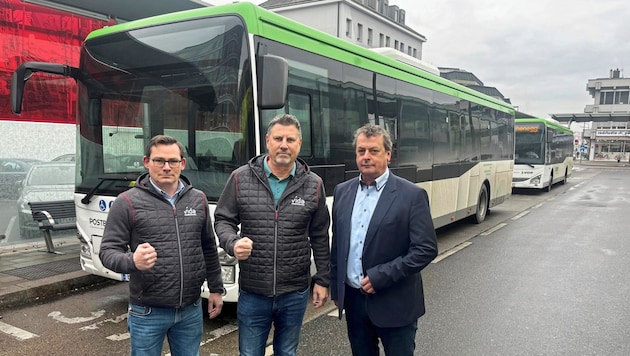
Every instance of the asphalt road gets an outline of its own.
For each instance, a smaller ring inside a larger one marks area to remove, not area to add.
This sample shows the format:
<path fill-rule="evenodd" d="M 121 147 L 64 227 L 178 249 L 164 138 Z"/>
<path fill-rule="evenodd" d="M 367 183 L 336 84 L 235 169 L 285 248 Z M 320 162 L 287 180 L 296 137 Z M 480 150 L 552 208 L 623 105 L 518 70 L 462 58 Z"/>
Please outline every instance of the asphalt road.
<path fill-rule="evenodd" d="M 550 193 L 521 192 L 494 209 L 483 224 L 457 223 L 438 231 L 440 255 L 424 272 L 427 314 L 421 318 L 416 340 L 418 355 L 629 355 L 628 344 L 630 312 L 626 302 L 630 282 L 624 272 L 630 269 L 630 242 L 625 241 L 626 215 L 630 204 L 630 170 L 579 167 L 567 185 L 555 187 Z M 40 304 L 4 312 L 0 325 L 0 355 L 129 355 L 129 343 L 126 327 L 127 284 L 121 283 Z M 344 321 L 337 320 L 330 301 L 325 308 L 318 310 L 308 309 L 299 350 L 299 355 L 349 355 Z M 237 355 L 237 334 L 235 305 L 227 305 L 219 319 L 205 322 L 201 355 Z"/>
<path fill-rule="evenodd" d="M 471 355 L 630 355 L 630 307 L 627 302 L 630 291 L 630 242 L 628 238 L 628 210 L 630 206 L 630 169 L 586 169 L 579 173 L 565 187 L 555 187 L 550 194 L 528 193 L 515 195 L 509 204 L 496 208 L 492 215 L 502 215 L 502 222 L 456 246 L 452 255 L 443 254 L 423 271 L 427 308 L 427 314 L 421 318 L 416 339 L 416 355 L 454 356 Z M 343 323 L 330 316 L 323 316 L 305 325 L 299 354 L 308 355 L 349 355 L 349 348 Z M 513 203 L 524 204 L 520 213 Z"/>

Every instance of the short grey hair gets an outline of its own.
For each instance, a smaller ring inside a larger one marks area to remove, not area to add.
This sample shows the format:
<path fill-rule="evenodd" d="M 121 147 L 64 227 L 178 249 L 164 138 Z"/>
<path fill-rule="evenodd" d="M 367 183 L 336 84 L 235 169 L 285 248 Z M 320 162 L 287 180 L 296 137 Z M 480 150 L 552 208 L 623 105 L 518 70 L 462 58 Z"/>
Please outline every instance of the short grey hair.
<path fill-rule="evenodd" d="M 356 149 L 357 138 L 362 134 L 369 138 L 370 137 L 375 137 L 382 136 L 383 140 L 384 147 L 386 151 L 392 151 L 392 142 L 391 137 L 387 130 L 380 126 L 369 123 L 356 130 L 354 136 L 353 141 L 353 145 Z"/>
<path fill-rule="evenodd" d="M 278 124 L 285 126 L 295 126 L 298 131 L 299 137 L 302 138 L 301 130 L 301 126 L 299 120 L 295 116 L 288 114 L 281 114 L 276 116 L 269 122 L 267 131 L 267 135 L 269 135 L 271 131 L 272 127 Z"/>

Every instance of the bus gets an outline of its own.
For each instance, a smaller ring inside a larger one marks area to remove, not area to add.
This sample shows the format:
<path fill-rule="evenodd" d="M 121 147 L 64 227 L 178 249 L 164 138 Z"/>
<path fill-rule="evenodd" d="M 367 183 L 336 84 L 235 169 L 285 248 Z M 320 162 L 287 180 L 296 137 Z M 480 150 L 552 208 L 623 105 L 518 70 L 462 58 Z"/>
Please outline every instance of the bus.
<path fill-rule="evenodd" d="M 25 80 L 40 72 L 74 78 L 78 84 L 76 182 L 75 197 L 78 228 L 82 245 L 80 256 L 82 268 L 87 272 L 119 280 L 129 277 L 104 269 L 98 255 L 108 211 L 116 196 L 133 185 L 137 176 L 144 171 L 142 158 L 145 144 L 155 134 L 167 134 L 175 137 L 185 145 L 187 164 L 184 173 L 198 189 L 205 191 L 212 213 L 231 171 L 265 150 L 266 124 L 279 113 L 289 113 L 299 118 L 302 126 L 303 142 L 300 155 L 323 180 L 329 201 L 336 184 L 358 175 L 352 141 L 355 130 L 369 121 L 388 129 L 394 143 L 390 171 L 423 187 L 429 193 L 435 226 L 439 227 L 468 217 L 475 222 L 483 222 L 489 209 L 508 199 L 511 193 L 514 145 L 514 108 L 508 104 L 415 67 L 310 28 L 250 3 L 245 2 L 174 13 L 121 24 L 97 30 L 88 35 L 82 48 L 79 67 L 50 63 L 24 63 L 14 72 L 11 95 L 12 107 L 17 114 L 21 111 Z M 236 302 L 238 294 L 238 266 L 235 259 L 220 249 L 223 278 L 227 291 L 224 301 Z M 201 295 L 207 297 L 205 286 Z"/>
<path fill-rule="evenodd" d="M 556 120 L 548 118 L 516 118 L 515 123 L 515 162 L 512 183 L 512 188 L 532 188 L 549 191 L 555 183 L 565 184 L 568 179 L 572 175 L 574 142 L 573 131 L 563 126 Z"/>

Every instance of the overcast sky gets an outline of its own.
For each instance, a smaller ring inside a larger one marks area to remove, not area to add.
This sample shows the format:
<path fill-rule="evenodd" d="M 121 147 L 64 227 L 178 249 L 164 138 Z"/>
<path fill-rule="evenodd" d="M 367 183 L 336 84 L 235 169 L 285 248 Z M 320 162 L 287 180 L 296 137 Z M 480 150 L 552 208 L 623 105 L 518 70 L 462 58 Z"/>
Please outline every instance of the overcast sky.
<path fill-rule="evenodd" d="M 389 5 L 397 5 L 406 11 L 406 25 L 428 38 L 423 48 L 423 60 L 440 67 L 456 67 L 472 72 L 487 86 L 494 86 L 522 112 L 542 117 L 560 113 L 583 113 L 585 106 L 593 104 L 593 100 L 586 90 L 587 80 L 597 78 L 607 78 L 611 69 L 629 70 L 623 77 L 630 77 L 630 6 L 626 0 L 530 0 L 524 1 L 476 0 L 389 0 Z M 215 5 L 232 2 L 232 0 L 205 0 Z M 265 1 L 250 0 L 257 5 Z"/>

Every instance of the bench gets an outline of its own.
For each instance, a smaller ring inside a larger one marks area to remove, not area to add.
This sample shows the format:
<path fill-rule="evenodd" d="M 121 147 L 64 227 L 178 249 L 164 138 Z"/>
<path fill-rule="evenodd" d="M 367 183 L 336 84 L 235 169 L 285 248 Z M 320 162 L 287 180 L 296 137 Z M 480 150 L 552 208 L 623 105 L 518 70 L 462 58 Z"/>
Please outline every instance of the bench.
<path fill-rule="evenodd" d="M 76 212 L 74 200 L 64 200 L 62 201 L 32 202 L 28 203 L 31 209 L 33 219 L 37 222 L 46 242 L 47 252 L 61 254 L 55 251 L 52 240 L 51 231 L 55 231 L 76 229 Z"/>

